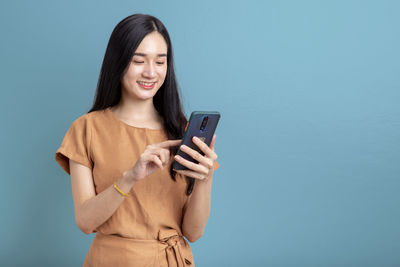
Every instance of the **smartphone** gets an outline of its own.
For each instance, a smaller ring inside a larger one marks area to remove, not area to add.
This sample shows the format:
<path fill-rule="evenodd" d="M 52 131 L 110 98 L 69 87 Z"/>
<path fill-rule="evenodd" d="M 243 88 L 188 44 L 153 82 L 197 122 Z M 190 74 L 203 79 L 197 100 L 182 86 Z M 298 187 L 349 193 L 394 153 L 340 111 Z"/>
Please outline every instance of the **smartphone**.
<path fill-rule="evenodd" d="M 205 143 L 210 146 L 215 131 L 220 118 L 220 113 L 216 111 L 193 111 L 190 116 L 189 121 L 186 127 L 184 135 L 182 139 L 181 145 L 184 144 L 189 147 L 197 151 L 202 155 L 204 155 L 203 151 L 191 140 L 195 136 L 201 139 Z M 176 154 L 194 163 L 198 164 L 199 162 L 184 152 L 179 149 Z M 173 169 L 180 170 L 190 170 L 185 166 L 181 165 L 180 163 L 175 160 L 173 163 Z"/>

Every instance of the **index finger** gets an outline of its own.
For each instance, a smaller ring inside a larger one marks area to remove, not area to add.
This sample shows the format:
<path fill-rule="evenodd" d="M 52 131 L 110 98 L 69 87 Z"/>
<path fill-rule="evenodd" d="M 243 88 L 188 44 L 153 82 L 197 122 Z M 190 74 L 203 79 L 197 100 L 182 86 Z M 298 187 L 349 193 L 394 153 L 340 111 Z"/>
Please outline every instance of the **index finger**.
<path fill-rule="evenodd" d="M 177 146 L 181 143 L 182 139 L 179 139 L 175 140 L 168 140 L 154 145 L 160 146 L 158 147 L 166 148 L 172 146 Z"/>

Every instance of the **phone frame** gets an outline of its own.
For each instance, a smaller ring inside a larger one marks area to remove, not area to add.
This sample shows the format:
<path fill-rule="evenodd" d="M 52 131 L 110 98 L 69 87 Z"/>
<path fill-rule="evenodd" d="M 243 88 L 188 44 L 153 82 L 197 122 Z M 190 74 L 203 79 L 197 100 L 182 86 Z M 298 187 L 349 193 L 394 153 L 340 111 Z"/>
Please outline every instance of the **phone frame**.
<path fill-rule="evenodd" d="M 212 139 L 220 119 L 221 115 L 218 111 L 193 111 L 190 116 L 189 121 L 186 127 L 184 135 L 182 139 L 181 145 L 184 144 L 200 153 L 202 155 L 204 155 L 203 151 L 192 141 L 193 136 L 196 136 L 200 138 L 209 146 L 210 146 Z M 183 158 L 196 164 L 200 163 L 189 155 L 179 149 L 177 154 Z M 185 166 L 174 160 L 173 165 L 173 169 L 178 170 L 191 170 Z M 201 129 L 201 124 L 206 116 L 208 117 L 206 128 L 203 132 Z"/>

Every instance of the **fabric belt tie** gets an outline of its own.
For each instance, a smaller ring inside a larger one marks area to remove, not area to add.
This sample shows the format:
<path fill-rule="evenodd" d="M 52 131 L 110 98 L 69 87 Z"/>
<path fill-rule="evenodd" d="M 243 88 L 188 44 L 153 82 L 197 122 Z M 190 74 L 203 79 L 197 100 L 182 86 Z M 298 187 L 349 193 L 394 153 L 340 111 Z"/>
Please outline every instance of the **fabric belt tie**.
<path fill-rule="evenodd" d="M 186 257 L 184 257 L 183 250 L 181 246 L 181 242 L 182 240 L 185 244 L 187 242 L 183 237 L 179 235 L 177 231 L 174 229 L 161 229 L 163 230 L 159 230 L 158 237 L 159 242 L 166 245 L 167 246 L 165 249 L 167 255 L 168 263 L 171 264 L 176 262 L 178 263 L 177 267 L 185 267 L 192 264 L 192 262 Z"/>

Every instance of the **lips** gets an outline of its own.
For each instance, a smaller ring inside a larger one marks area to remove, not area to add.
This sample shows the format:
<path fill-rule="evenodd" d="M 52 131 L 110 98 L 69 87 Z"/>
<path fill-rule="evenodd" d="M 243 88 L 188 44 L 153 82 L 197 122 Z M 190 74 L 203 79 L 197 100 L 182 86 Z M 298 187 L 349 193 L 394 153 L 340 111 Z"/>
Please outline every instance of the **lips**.
<path fill-rule="evenodd" d="M 146 89 L 150 89 L 154 88 L 156 82 L 147 82 L 139 81 L 137 82 L 140 87 Z"/>

